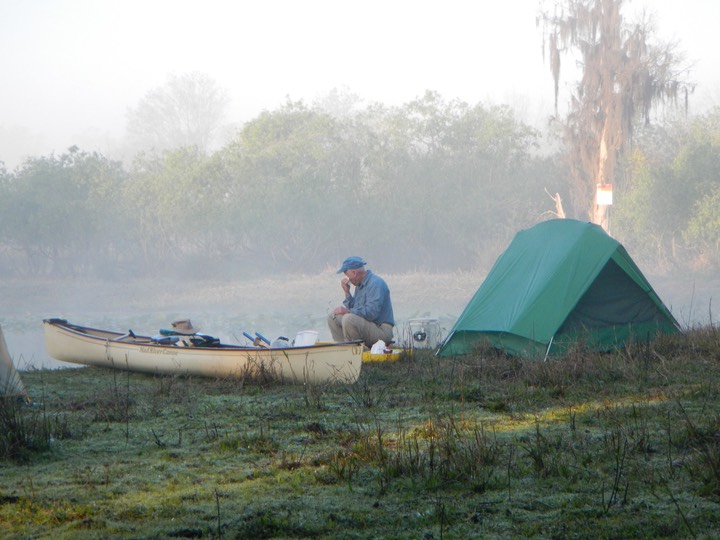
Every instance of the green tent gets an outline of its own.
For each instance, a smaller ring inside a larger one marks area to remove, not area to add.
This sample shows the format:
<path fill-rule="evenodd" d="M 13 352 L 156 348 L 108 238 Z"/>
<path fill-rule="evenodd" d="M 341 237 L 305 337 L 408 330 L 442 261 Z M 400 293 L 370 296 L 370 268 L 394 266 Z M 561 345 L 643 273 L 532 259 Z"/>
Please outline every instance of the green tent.
<path fill-rule="evenodd" d="M 512 354 L 533 357 L 560 354 L 579 342 L 594 350 L 610 350 L 630 340 L 648 340 L 660 333 L 677 333 L 680 327 L 621 244 L 611 237 L 598 225 L 567 219 L 553 219 L 519 232 L 503 254 L 499 258 L 441 345 L 437 355 L 448 356 L 468 353 L 485 343 Z"/>

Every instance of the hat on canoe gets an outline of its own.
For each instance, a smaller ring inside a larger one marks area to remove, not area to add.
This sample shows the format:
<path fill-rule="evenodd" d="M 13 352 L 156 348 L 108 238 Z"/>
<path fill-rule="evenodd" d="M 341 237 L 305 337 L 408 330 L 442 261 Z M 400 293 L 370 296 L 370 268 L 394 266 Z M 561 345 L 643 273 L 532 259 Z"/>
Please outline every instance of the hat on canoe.
<path fill-rule="evenodd" d="M 192 323 L 190 319 L 180 319 L 171 323 L 174 331 L 179 333 L 188 334 L 196 334 L 199 330 L 193 327 Z"/>

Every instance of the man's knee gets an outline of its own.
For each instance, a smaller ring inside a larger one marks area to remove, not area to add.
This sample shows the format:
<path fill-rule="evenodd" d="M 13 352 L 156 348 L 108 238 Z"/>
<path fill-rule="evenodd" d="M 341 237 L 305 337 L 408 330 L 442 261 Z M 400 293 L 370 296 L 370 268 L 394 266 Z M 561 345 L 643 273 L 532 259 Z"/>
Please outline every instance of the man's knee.
<path fill-rule="evenodd" d="M 358 339 L 361 334 L 361 324 L 364 319 L 357 315 L 350 313 L 343 316 L 341 321 L 343 332 L 347 338 Z"/>
<path fill-rule="evenodd" d="M 328 326 L 331 332 L 332 337 L 334 341 L 342 341 L 346 339 L 344 336 L 344 330 L 342 322 L 344 316 L 332 313 L 328 315 L 327 320 Z"/>

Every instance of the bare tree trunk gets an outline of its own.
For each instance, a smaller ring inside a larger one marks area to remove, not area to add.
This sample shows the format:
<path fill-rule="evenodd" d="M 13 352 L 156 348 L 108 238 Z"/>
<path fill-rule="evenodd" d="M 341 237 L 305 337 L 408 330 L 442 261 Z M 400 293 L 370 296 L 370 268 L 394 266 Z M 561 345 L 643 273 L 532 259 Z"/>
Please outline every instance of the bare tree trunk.
<path fill-rule="evenodd" d="M 609 233 L 609 219 L 608 206 L 604 205 L 600 205 L 596 204 L 595 206 L 594 217 L 593 222 L 601 226 L 605 231 Z"/>
<path fill-rule="evenodd" d="M 600 145 L 598 154 L 597 175 L 597 185 L 605 185 L 608 172 L 611 167 L 610 156 L 608 152 L 608 124 L 606 120 L 603 124 L 602 132 L 600 138 Z M 594 195 L 594 201 L 592 216 L 592 222 L 598 224 L 607 232 L 609 228 L 608 219 L 608 206 L 604 204 L 599 204 L 597 197 L 597 188 Z"/>
<path fill-rule="evenodd" d="M 577 212 L 584 210 L 589 220 L 600 225 L 607 231 L 609 205 L 598 203 L 596 185 L 614 183 L 617 160 L 625 145 L 631 138 L 634 118 L 639 115 L 648 122 L 652 105 L 674 100 L 682 92 L 689 92 L 695 86 L 676 76 L 687 74 L 673 46 L 655 46 L 651 44 L 653 31 L 651 22 L 647 17 L 632 25 L 625 24 L 620 11 L 626 0 L 555 0 L 552 8 L 542 12 L 541 17 L 554 84 L 556 113 L 558 96 L 561 56 L 570 51 L 581 54 L 583 67 L 582 77 L 571 97 L 570 111 L 565 125 L 572 179 L 572 201 Z"/>

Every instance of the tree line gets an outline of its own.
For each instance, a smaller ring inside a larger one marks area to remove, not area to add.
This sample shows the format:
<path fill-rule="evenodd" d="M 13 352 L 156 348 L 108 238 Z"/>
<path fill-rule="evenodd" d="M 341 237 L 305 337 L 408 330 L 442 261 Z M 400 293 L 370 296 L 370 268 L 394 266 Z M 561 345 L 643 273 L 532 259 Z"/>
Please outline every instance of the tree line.
<path fill-rule="evenodd" d="M 211 153 L 196 145 L 138 153 L 128 165 L 73 146 L 61 155 L 30 157 L 12 172 L 0 167 L 0 276 L 84 275 L 110 279 L 133 276 L 239 278 L 271 273 L 322 271 L 351 254 L 361 255 L 386 272 L 488 269 L 517 231 L 554 216 L 552 194 L 570 200 L 571 175 L 560 144 L 552 144 L 552 136 L 521 122 L 509 107 L 467 103 L 428 92 L 423 97 L 395 108 L 378 104 L 337 112 L 326 106 L 289 101 L 274 111 L 265 111 L 241 127 L 227 143 Z M 715 210 L 720 202 L 720 109 L 696 118 L 683 117 L 638 129 L 618 168 L 615 199 L 610 216 L 610 230 L 638 260 L 662 269 L 690 265 L 716 270 L 720 264 L 720 221 Z M 584 208 L 565 207 L 568 216 L 586 220 Z"/>

